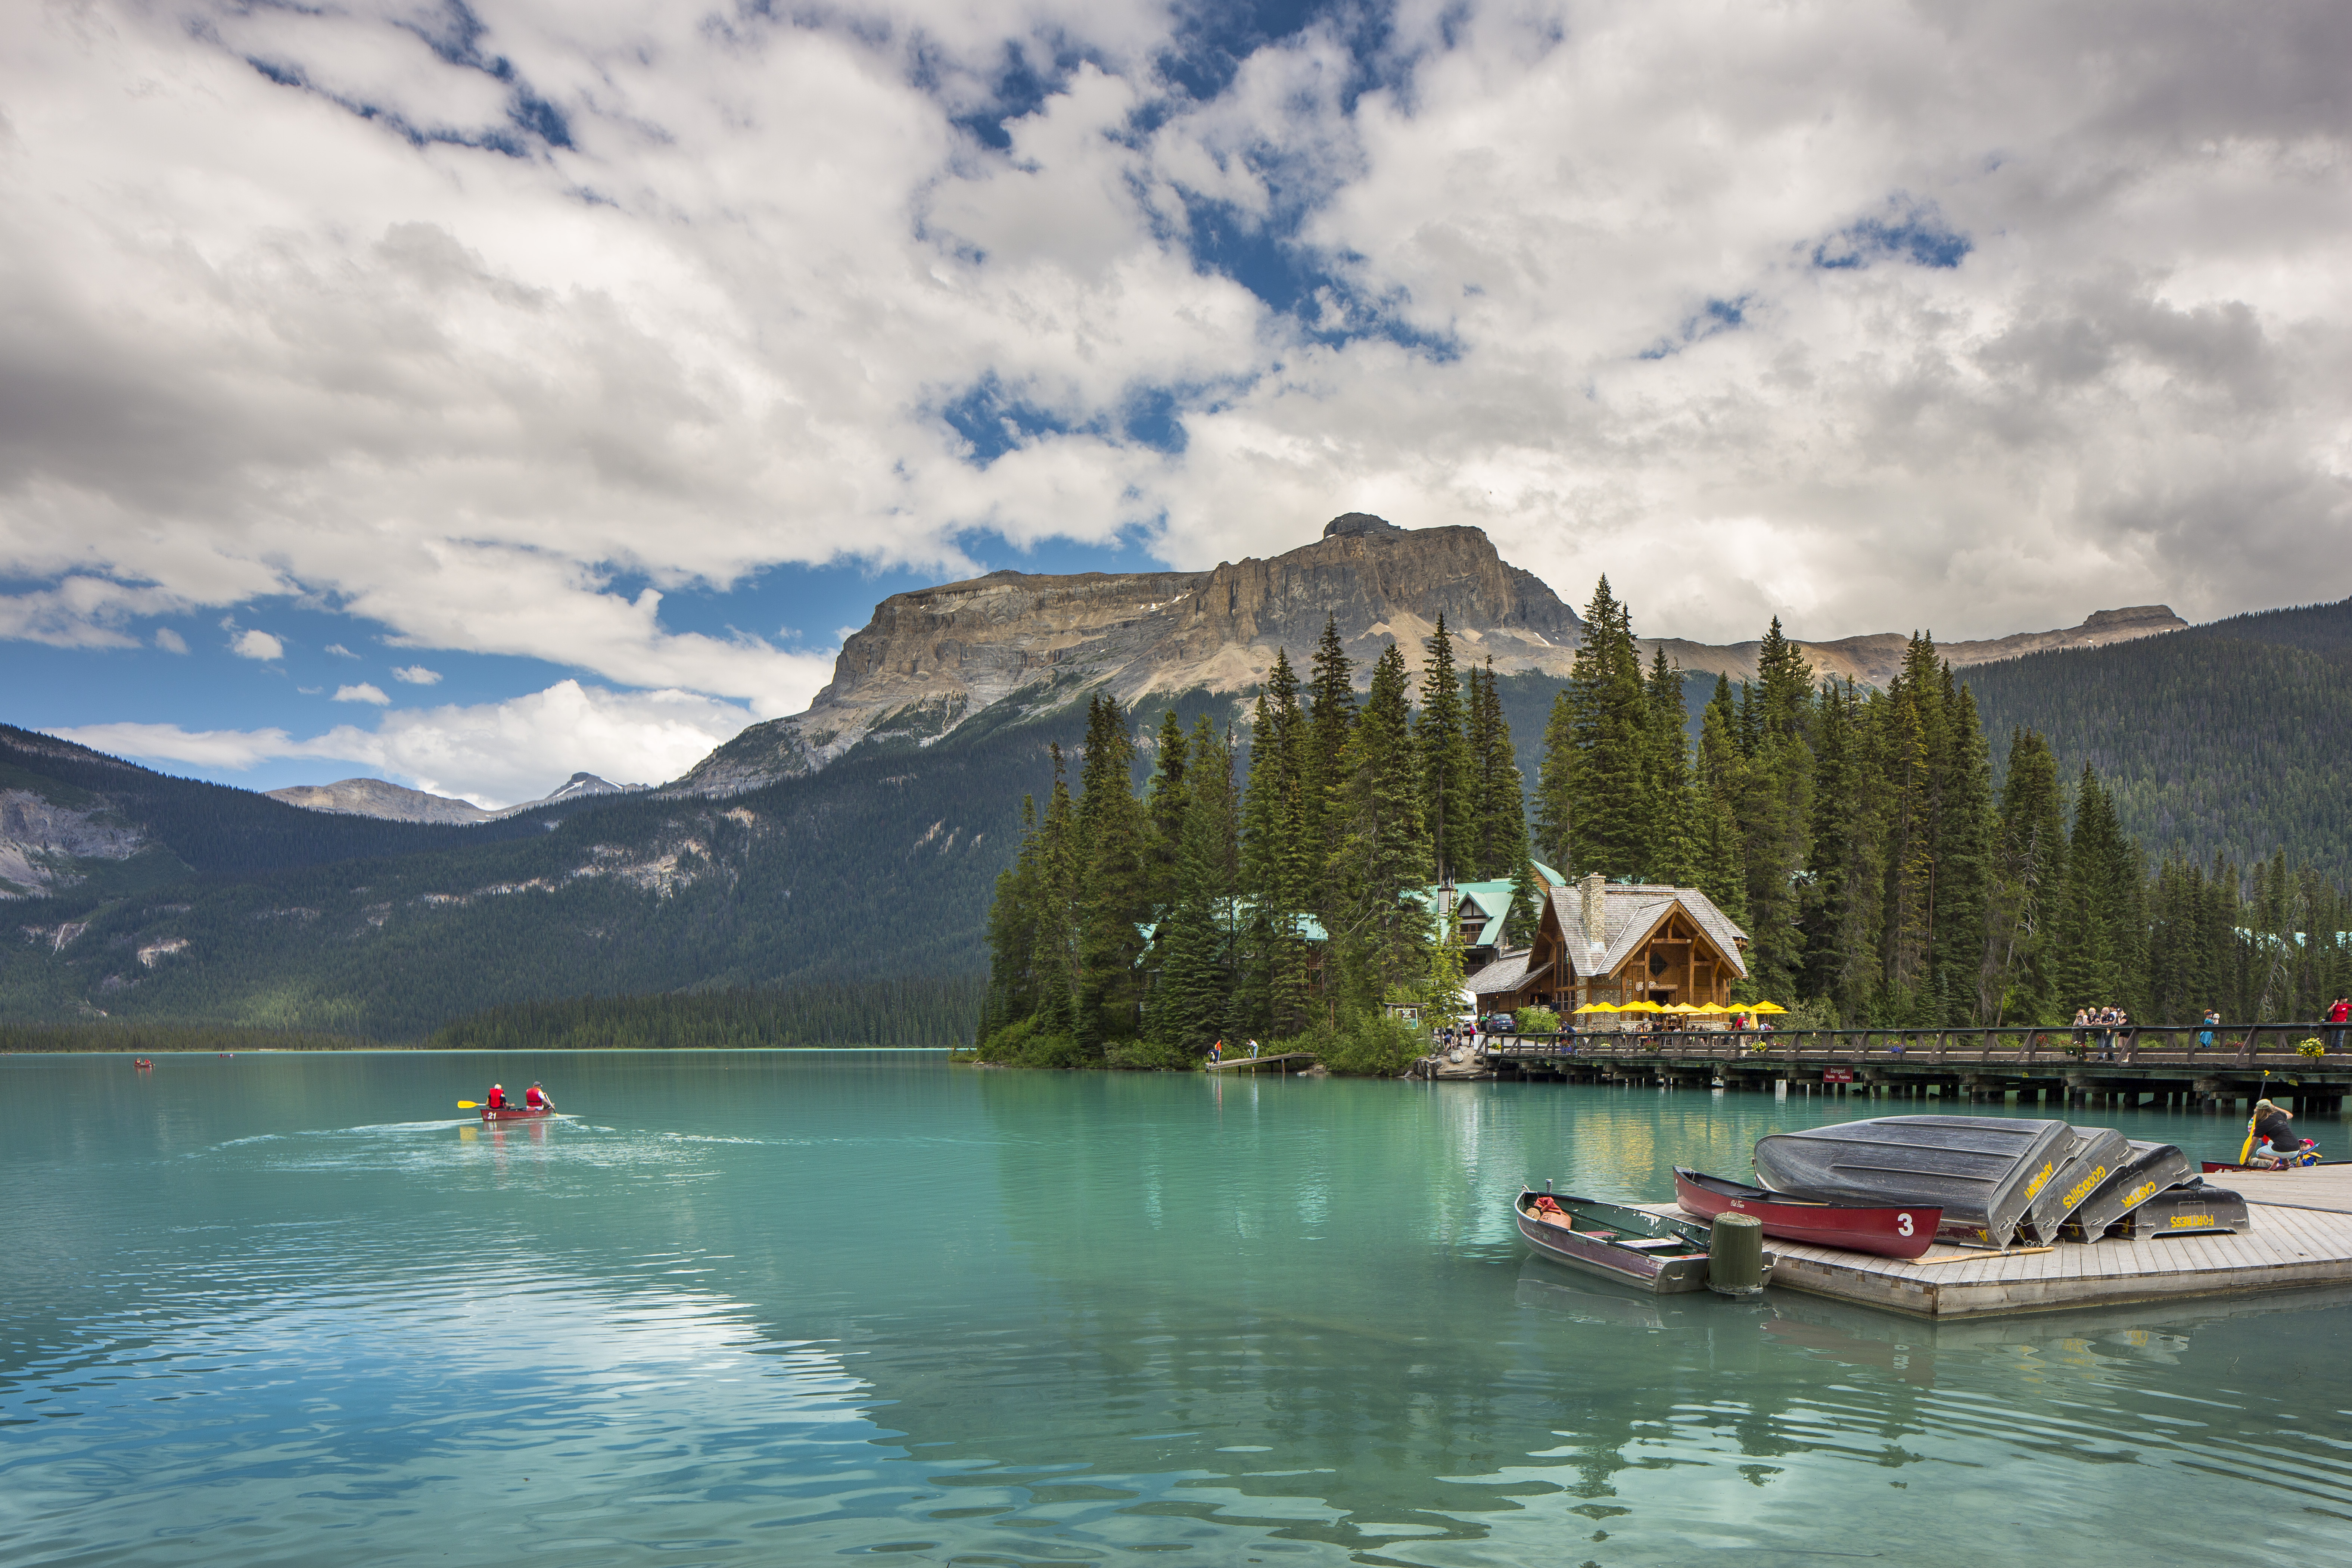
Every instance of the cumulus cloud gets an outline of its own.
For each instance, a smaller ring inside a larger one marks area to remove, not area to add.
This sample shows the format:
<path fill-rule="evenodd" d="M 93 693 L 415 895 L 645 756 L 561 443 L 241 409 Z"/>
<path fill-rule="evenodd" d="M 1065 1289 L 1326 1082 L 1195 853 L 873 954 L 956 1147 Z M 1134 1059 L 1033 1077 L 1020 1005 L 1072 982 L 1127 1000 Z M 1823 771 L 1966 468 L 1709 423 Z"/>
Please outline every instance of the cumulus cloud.
<path fill-rule="evenodd" d="M 443 679 L 439 673 L 421 665 L 405 667 L 395 667 L 392 672 L 395 679 L 404 683 L 425 686 L 436 685 Z"/>
<path fill-rule="evenodd" d="M 153 634 L 153 642 L 157 647 L 180 656 L 189 653 L 189 647 L 182 634 L 169 626 L 159 626 Z"/>
<path fill-rule="evenodd" d="M 327 644 L 323 650 L 327 654 L 340 658 L 355 658 L 359 657 L 345 646 L 338 642 Z"/>
<path fill-rule="evenodd" d="M 370 682 L 340 686 L 332 700 L 339 702 L 358 702 L 387 707 L 392 700 L 380 689 Z"/>
<path fill-rule="evenodd" d="M 128 619 L 292 594 L 376 622 L 396 647 L 523 656 L 773 714 L 795 710 L 830 673 L 824 655 L 664 623 L 663 598 L 843 555 L 955 574 L 965 530 L 1102 542 L 1136 531 L 1178 566 L 1289 548 L 1352 508 L 1412 525 L 1475 523 L 1573 599 L 1606 569 L 1650 630 L 1733 641 L 1777 611 L 1814 637 L 1927 623 L 1947 637 L 2068 623 L 2088 608 L 2162 598 L 2195 616 L 2352 590 L 2351 106 L 2334 73 L 2352 48 L 2352 11 L 2314 1 L 2243 16 L 2185 5 L 1717 10 L 1520 0 L 1396 7 L 1375 36 L 1330 11 L 1284 37 L 1227 45 L 1160 5 L 858 3 L 792 14 L 499 0 L 475 6 L 480 34 L 443 39 L 391 0 L 320 8 L 94 0 L 12 37 L 0 78 L 16 136 L 1 175 L 0 397 L 0 571 L 32 586 L 0 601 L 0 637 L 122 647 Z"/>
<path fill-rule="evenodd" d="M 754 720 L 741 706 L 680 690 L 620 692 L 566 679 L 541 691 L 500 702 L 386 712 L 372 730 L 342 724 L 323 734 L 299 739 L 282 728 L 191 731 L 172 724 L 106 723 L 48 731 L 96 750 L 152 763 L 179 763 L 233 773 L 287 759 L 308 759 L 363 768 L 398 783 L 494 808 L 542 796 L 575 771 L 588 771 L 619 783 L 674 779 Z"/>
<path fill-rule="evenodd" d="M 228 646 L 231 651 L 239 657 L 258 661 L 271 661 L 282 658 L 284 652 L 284 644 L 278 637 L 256 628 L 247 628 L 234 637 Z"/>

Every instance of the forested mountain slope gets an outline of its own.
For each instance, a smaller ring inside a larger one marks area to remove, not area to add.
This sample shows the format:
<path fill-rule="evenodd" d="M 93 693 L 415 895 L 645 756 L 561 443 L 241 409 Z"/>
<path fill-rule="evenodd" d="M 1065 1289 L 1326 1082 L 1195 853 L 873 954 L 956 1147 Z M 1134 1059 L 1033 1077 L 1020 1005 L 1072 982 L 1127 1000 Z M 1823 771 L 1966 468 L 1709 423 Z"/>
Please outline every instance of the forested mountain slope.
<path fill-rule="evenodd" d="M 233 789 L 182 799 L 175 782 L 110 760 L 68 759 L 111 785 L 108 800 L 165 803 L 138 818 L 163 866 L 136 890 L 68 886 L 57 897 L 12 902 L 10 939 L 0 949 L 0 1015 L 16 1018 L 152 1017 L 343 1031 L 397 1040 L 418 1038 L 445 1020 L 491 1005 L 534 999 L 908 974 L 969 974 L 982 969 L 983 918 L 996 873 L 1017 847 L 1021 795 L 1050 789 L 1049 742 L 1075 740 L 1077 713 L 972 736 L 950 749 L 866 748 L 822 773 L 719 801 L 608 798 L 515 825 L 440 827 L 308 813 Z M 239 837 L 264 812 L 320 836 L 237 868 Z"/>
<path fill-rule="evenodd" d="M 2179 850 L 2201 862 L 2219 853 L 2242 865 L 2263 859 L 2279 850 L 2338 879 L 2352 872 L 2352 797 L 2347 797 L 2352 745 L 2352 602 L 2246 616 L 2115 647 L 2040 654 L 1966 671 L 2000 766 L 2013 728 L 2035 729 L 2047 737 L 2067 778 L 2087 763 L 2106 781 L 2122 829 L 2155 856 Z"/>

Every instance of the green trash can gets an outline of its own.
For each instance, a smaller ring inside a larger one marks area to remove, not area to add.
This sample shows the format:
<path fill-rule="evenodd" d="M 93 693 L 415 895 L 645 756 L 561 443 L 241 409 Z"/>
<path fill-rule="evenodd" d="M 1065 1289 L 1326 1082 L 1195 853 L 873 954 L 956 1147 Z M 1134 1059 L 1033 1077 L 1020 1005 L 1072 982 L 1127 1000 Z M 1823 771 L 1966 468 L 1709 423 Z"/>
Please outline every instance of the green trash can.
<path fill-rule="evenodd" d="M 1726 1296 L 1743 1297 L 1759 1294 L 1765 1284 L 1761 1223 L 1749 1215 L 1727 1213 L 1716 1215 L 1710 1227 L 1707 1289 Z"/>

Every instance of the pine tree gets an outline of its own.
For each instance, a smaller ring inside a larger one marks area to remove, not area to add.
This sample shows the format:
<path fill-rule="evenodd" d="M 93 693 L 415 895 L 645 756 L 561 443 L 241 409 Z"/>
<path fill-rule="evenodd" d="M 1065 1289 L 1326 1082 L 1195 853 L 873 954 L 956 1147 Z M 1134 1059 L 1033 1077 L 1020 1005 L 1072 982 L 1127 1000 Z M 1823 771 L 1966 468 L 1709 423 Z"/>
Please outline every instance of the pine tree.
<path fill-rule="evenodd" d="M 1349 815 L 1333 879 L 1343 903 L 1331 932 L 1349 992 L 1346 1004 L 1352 1016 L 1372 1016 L 1389 1000 L 1415 993 L 1424 973 L 1429 921 L 1426 912 L 1404 895 L 1430 882 L 1430 853 L 1422 818 L 1418 759 L 1410 731 L 1406 669 L 1402 654 L 1392 643 L 1375 664 L 1368 697 L 1350 739 L 1344 773 Z"/>
<path fill-rule="evenodd" d="M 1234 788 L 1232 752 L 1201 716 L 1187 744 L 1191 759 L 1175 902 L 1154 942 L 1160 970 L 1149 1016 L 1150 1036 L 1160 1045 L 1198 1056 L 1230 1026 L 1235 992 L 1240 858 L 1238 810 Z"/>
<path fill-rule="evenodd" d="M 1303 811 L 1309 858 L 1316 868 L 1315 912 L 1328 921 L 1335 916 L 1332 874 L 1350 808 L 1348 799 L 1348 752 L 1357 721 L 1357 703 L 1352 686 L 1354 668 L 1339 637 L 1335 619 L 1328 617 L 1310 663 Z"/>
<path fill-rule="evenodd" d="M 1422 816 L 1431 840 L 1433 861 L 1439 879 L 1475 879 L 1475 837 L 1472 763 L 1459 677 L 1443 613 L 1439 614 L 1433 635 L 1426 640 L 1414 731 L 1423 795 Z"/>
<path fill-rule="evenodd" d="M 1999 859 L 1990 924 L 2003 992 L 1990 1022 L 2059 1023 L 2055 937 L 2065 889 L 2067 853 L 2063 793 L 2051 751 L 2039 732 L 2013 731 L 2000 803 Z"/>
<path fill-rule="evenodd" d="M 1738 744 L 1736 708 L 1727 679 L 1720 674 L 1702 716 L 1697 767 L 1693 780 L 1695 832 L 1697 841 L 1695 883 L 1733 921 L 1745 928 L 1748 923 L 1744 842 L 1736 809 L 1746 794 L 1748 763 Z"/>
<path fill-rule="evenodd" d="M 1154 909 L 1164 909 L 1172 901 L 1185 804 L 1185 777 L 1188 762 L 1187 740 L 1173 706 L 1164 711 L 1155 748 L 1154 771 L 1149 786 L 1148 811 L 1150 826 L 1149 899 Z"/>
<path fill-rule="evenodd" d="M 1641 874 L 1645 881 L 1674 886 L 1692 885 L 1697 870 L 1699 825 L 1693 793 L 1681 670 L 1669 666 L 1663 648 L 1655 649 L 1645 688 L 1648 730 L 1645 793 L 1649 814 L 1646 862 Z"/>
<path fill-rule="evenodd" d="M 1308 1023 L 1310 957 L 1302 922 L 1313 906 L 1318 882 L 1306 836 L 1307 724 L 1298 700 L 1298 683 L 1284 651 L 1279 651 L 1267 682 L 1255 705 L 1249 774 L 1244 811 L 1243 886 L 1251 918 L 1246 1024 L 1276 1037 L 1297 1035 Z"/>
<path fill-rule="evenodd" d="M 1743 687 L 1736 733 L 1746 762 L 1743 793 L 1734 806 L 1741 829 L 1750 945 L 1747 960 L 1754 987 L 1765 996 L 1787 995 L 1796 985 L 1805 960 L 1801 875 L 1809 858 L 1814 767 L 1810 731 L 1812 721 L 1810 668 L 1798 647 L 1785 638 L 1776 616 L 1759 644 L 1758 681 Z"/>
<path fill-rule="evenodd" d="M 1884 851 L 1872 710 L 1850 683 L 1824 682 L 1817 705 L 1819 751 L 1804 909 L 1805 993 L 1827 1000 L 1842 1021 L 1853 1022 L 1863 1018 L 1879 986 L 1878 915 Z"/>
<path fill-rule="evenodd" d="M 1138 925 L 1152 918 L 1148 818 L 1133 790 L 1134 750 L 1125 714 L 1115 699 L 1105 696 L 1091 700 L 1076 819 L 1082 931 L 1079 951 L 1082 980 L 1075 1038 L 1090 1052 L 1108 1042 L 1137 1037 L 1139 1028 L 1140 980 L 1138 965 L 1143 944 Z"/>
<path fill-rule="evenodd" d="M 1068 789 L 1064 755 L 1057 742 L 1049 747 L 1055 781 L 1040 831 L 1038 893 L 1033 949 L 1036 956 L 1039 998 L 1036 1017 L 1041 1033 L 1076 1041 L 1082 1005 L 1083 971 L 1080 951 L 1083 891 L 1075 807 Z"/>
<path fill-rule="evenodd" d="M 1993 805 L 1990 763 L 1974 700 L 1966 687 L 1957 685 L 1948 662 L 1941 664 L 1941 700 L 1944 710 L 1943 750 L 1936 762 L 1941 775 L 1939 808 L 1936 827 L 1936 930 L 1931 961 L 1937 985 L 1937 1023 L 1965 1027 L 1990 1019 L 1997 1010 L 2001 988 L 1990 944 L 1989 914 L 1997 820 Z"/>
<path fill-rule="evenodd" d="M 1614 598 L 1604 575 L 1585 611 L 1585 625 L 1568 689 L 1575 760 L 1570 781 L 1570 811 L 1575 823 L 1573 864 L 1560 868 L 1571 876 L 1596 870 L 1612 880 L 1641 876 L 1650 858 L 1649 837 L 1654 816 L 1648 788 L 1652 760 L 1650 711 L 1628 609 Z"/>
<path fill-rule="evenodd" d="M 1572 878 L 1577 871 L 1575 802 L 1579 787 L 1577 774 L 1579 757 L 1576 743 L 1576 708 L 1569 689 L 1557 692 L 1548 720 L 1541 747 L 1536 803 L 1536 847 L 1554 868 Z"/>

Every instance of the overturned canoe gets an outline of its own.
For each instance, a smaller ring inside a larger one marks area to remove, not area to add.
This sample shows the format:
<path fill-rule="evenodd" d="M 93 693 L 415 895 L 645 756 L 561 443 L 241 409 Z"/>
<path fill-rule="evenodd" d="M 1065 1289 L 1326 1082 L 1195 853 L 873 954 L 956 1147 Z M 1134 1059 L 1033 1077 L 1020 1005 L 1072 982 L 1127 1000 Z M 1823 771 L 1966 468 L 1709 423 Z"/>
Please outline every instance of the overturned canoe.
<path fill-rule="evenodd" d="M 1934 1205 L 1944 1211 L 1937 1238 L 1959 1245 L 1997 1247 L 2008 1246 L 2035 1197 L 2049 1184 L 2074 1149 L 2074 1130 L 2063 1121 L 1955 1116 L 1902 1116 L 1841 1123 L 1767 1136 L 1755 1144 L 1754 1165 L 1763 1185 L 1785 1195 L 1858 1205 Z"/>
<path fill-rule="evenodd" d="M 2019 1225 L 2019 1236 L 2042 1246 L 2055 1242 L 2066 1219 L 2112 1175 L 2129 1155 L 2129 1142 L 2118 1131 L 2074 1125 L 2072 1148 L 2053 1176 L 2031 1201 Z"/>
<path fill-rule="evenodd" d="M 2210 1186 L 2198 1180 L 2164 1189 L 2129 1212 L 2114 1228 L 2114 1233 L 2137 1240 L 2208 1234 L 2243 1234 L 2250 1219 L 2243 1196 L 2233 1191 Z"/>
<path fill-rule="evenodd" d="M 2177 1146 L 2128 1140 L 2126 1156 L 2115 1171 L 2077 1206 L 2061 1228 L 2060 1236 L 2068 1240 L 2094 1242 L 2105 1236 L 2132 1211 L 2171 1186 L 2196 1180 L 2189 1163 Z"/>
<path fill-rule="evenodd" d="M 1706 1220 L 1728 1211 L 1756 1217 L 1767 1237 L 1785 1240 L 1908 1259 L 1922 1256 L 1935 1239 L 1943 1211 L 1932 1205 L 1908 1207 L 1864 1205 L 1796 1197 L 1677 1166 L 1674 1170 L 1678 1207 Z"/>

